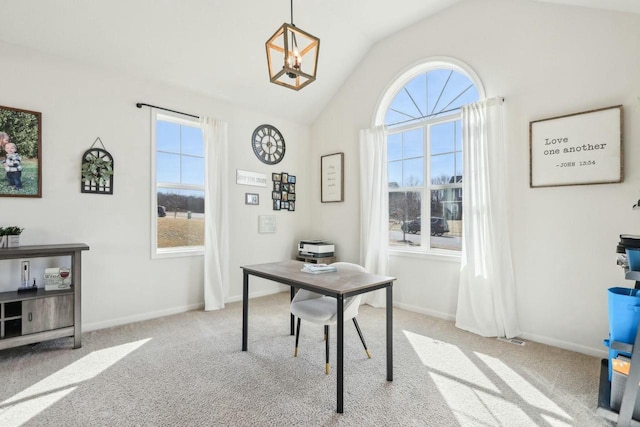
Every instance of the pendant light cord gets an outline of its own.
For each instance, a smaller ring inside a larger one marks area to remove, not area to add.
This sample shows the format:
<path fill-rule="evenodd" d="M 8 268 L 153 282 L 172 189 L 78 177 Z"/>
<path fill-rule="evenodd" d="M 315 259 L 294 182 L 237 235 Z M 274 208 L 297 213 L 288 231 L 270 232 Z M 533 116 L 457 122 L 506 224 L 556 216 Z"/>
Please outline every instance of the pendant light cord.
<path fill-rule="evenodd" d="M 291 25 L 294 26 L 296 25 L 293 22 L 293 0 L 291 0 Z"/>

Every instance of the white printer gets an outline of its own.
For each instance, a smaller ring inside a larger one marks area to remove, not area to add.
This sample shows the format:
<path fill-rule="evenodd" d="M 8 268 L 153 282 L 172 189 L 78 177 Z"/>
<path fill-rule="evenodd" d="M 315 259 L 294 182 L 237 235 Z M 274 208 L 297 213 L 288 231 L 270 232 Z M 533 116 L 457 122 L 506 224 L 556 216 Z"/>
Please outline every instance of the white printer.
<path fill-rule="evenodd" d="M 334 256 L 335 249 L 335 245 L 333 243 L 322 240 L 300 240 L 298 246 L 299 254 L 300 256 L 317 258 L 330 257 Z"/>

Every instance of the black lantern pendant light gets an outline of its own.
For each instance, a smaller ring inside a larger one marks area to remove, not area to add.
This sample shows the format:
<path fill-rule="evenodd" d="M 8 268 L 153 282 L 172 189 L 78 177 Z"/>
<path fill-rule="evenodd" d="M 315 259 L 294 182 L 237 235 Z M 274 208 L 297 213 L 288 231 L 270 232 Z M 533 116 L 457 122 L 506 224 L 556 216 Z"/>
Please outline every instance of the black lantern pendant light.
<path fill-rule="evenodd" d="M 284 23 L 266 43 L 266 48 L 270 80 L 273 83 L 297 90 L 301 89 L 315 80 L 316 75 L 320 40 L 295 26 L 293 22 L 293 0 L 291 0 L 291 24 Z"/>

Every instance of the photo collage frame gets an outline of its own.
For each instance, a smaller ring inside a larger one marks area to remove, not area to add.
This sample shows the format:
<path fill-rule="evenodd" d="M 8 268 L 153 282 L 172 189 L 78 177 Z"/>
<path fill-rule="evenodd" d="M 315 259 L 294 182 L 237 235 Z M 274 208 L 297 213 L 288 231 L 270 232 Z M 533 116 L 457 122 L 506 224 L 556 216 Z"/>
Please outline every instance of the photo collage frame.
<path fill-rule="evenodd" d="M 272 194 L 273 206 L 273 210 L 278 211 L 282 210 L 295 211 L 296 195 L 296 177 L 285 172 L 272 174 L 273 188 Z"/>

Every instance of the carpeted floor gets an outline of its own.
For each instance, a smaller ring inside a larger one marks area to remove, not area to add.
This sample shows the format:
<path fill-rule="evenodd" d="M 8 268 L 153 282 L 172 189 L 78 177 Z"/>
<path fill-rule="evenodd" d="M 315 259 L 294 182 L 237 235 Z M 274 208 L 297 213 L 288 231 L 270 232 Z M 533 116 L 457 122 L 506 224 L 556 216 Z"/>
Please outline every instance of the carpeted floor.
<path fill-rule="evenodd" d="M 324 347 L 322 327 L 303 323 L 298 358 L 293 357 L 294 337 L 289 335 L 288 292 L 250 301 L 249 352 L 241 352 L 241 303 L 228 304 L 226 309 L 214 312 L 196 311 L 83 334 L 83 347 L 73 351 L 70 338 L 0 351 L 0 426 L 436 426 L 605 426 L 609 424 L 595 415 L 600 361 L 596 358 L 530 342 L 520 346 L 477 336 L 454 328 L 453 323 L 398 309 L 394 310 L 394 382 L 386 382 L 384 310 L 362 305 L 358 319 L 374 358 L 368 360 L 351 322 L 345 325 L 345 371 L 344 414 L 336 414 L 335 327 L 332 331 L 332 373 L 324 375 Z"/>

